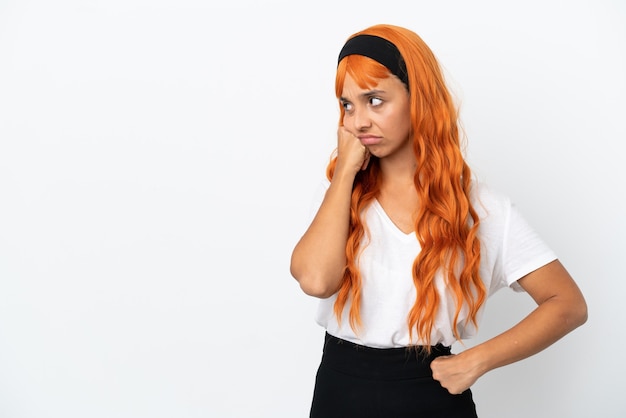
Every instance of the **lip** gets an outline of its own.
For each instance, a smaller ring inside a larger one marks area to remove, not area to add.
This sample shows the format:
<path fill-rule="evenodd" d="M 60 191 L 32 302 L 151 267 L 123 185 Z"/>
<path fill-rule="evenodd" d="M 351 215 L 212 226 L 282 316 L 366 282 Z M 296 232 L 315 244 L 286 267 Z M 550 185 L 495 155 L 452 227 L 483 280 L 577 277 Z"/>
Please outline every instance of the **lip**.
<path fill-rule="evenodd" d="M 366 146 L 369 145 L 375 145 L 381 142 L 382 138 L 378 136 L 370 135 L 360 135 L 362 136 L 358 136 L 358 138 L 362 144 Z"/>

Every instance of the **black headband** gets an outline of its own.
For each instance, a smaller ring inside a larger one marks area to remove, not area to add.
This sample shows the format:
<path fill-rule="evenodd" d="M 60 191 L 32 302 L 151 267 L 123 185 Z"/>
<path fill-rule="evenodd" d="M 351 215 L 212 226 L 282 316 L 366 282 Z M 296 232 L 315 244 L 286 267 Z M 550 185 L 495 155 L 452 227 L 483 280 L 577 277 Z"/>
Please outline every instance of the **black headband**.
<path fill-rule="evenodd" d="M 408 78 L 405 61 L 396 46 L 386 39 L 372 35 L 358 35 L 349 39 L 345 44 L 339 54 L 338 62 L 348 55 L 361 55 L 373 59 L 386 67 L 391 73 L 395 75 L 408 86 Z"/>

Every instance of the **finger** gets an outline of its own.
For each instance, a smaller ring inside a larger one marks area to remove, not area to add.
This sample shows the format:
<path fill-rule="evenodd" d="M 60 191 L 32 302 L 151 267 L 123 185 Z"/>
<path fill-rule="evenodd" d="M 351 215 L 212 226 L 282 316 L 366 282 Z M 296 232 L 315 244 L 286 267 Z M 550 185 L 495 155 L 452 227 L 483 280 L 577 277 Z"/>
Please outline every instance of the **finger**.
<path fill-rule="evenodd" d="M 440 356 L 431 361 L 431 368 L 434 366 L 436 366 L 443 361 L 452 356 Z"/>
<path fill-rule="evenodd" d="M 365 170 L 367 167 L 369 163 L 371 155 L 367 149 L 365 149 L 365 157 L 362 165 L 361 170 Z"/>

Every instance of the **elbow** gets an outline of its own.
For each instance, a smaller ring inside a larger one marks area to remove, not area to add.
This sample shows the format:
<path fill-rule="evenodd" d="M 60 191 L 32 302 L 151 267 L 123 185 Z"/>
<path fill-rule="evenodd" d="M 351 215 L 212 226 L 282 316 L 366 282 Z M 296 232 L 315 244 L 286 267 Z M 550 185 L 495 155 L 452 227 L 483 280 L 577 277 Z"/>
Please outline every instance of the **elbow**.
<path fill-rule="evenodd" d="M 300 286 L 303 292 L 307 295 L 322 299 L 330 298 L 337 290 L 324 285 L 320 285 L 320 283 L 310 282 L 304 281 L 300 281 Z"/>
<path fill-rule="evenodd" d="M 290 264 L 290 273 L 299 284 L 303 292 L 307 295 L 322 299 L 328 298 L 337 292 L 343 277 L 343 270 L 336 271 L 320 262 L 301 257 L 294 250 Z"/>
<path fill-rule="evenodd" d="M 330 284 L 330 281 L 323 274 L 307 273 L 298 272 L 292 265 L 291 274 L 299 284 L 302 291 L 307 295 L 322 299 L 327 298 L 335 294 L 338 289 Z"/>
<path fill-rule="evenodd" d="M 588 319 L 588 310 L 586 302 L 582 296 L 575 301 L 569 304 L 569 308 L 567 317 L 567 321 L 571 328 L 574 329 L 579 327 L 586 323 Z"/>
<path fill-rule="evenodd" d="M 584 299 L 582 299 L 580 303 L 579 303 L 574 316 L 577 322 L 577 326 L 581 326 L 587 322 L 588 318 L 588 308 L 586 303 Z"/>

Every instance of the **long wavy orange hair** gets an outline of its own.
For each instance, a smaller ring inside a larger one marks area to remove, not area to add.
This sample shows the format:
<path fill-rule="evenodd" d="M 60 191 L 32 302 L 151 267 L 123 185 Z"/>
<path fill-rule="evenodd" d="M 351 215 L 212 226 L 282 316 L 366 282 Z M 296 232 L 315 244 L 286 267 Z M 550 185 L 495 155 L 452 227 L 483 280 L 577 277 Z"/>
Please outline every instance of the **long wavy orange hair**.
<path fill-rule="evenodd" d="M 413 264 L 412 273 L 417 297 L 407 319 L 410 339 L 414 342 L 415 330 L 419 340 L 429 347 L 436 314 L 440 305 L 435 279 L 438 272 L 442 272 L 448 291 L 455 297 L 456 307 L 453 328 L 454 335 L 459 341 L 458 318 L 463 306 L 467 306 L 470 320 L 477 326 L 477 314 L 486 297 L 486 289 L 479 276 L 480 248 L 477 232 L 480 220 L 470 202 L 471 172 L 463 157 L 459 141 L 458 113 L 444 81 L 443 74 L 433 53 L 418 35 L 407 29 L 391 25 L 376 25 L 352 35 L 369 34 L 384 38 L 395 44 L 405 61 L 408 74 L 412 143 L 417 162 L 414 181 L 420 204 L 416 215 L 415 232 L 421 248 Z M 346 265 L 341 286 L 334 307 L 335 314 L 340 322 L 346 302 L 351 299 L 349 323 L 356 332 L 361 325 L 360 310 L 361 277 L 358 267 L 358 256 L 366 228 L 360 217 L 361 212 L 378 196 L 380 188 L 380 167 L 376 158 L 372 157 L 368 168 L 357 175 L 352 192 L 349 236 L 346 247 Z M 337 99 L 341 96 L 346 73 L 350 74 L 361 88 L 372 88 L 380 79 L 391 76 L 386 67 L 371 59 L 358 55 L 349 55 L 338 64 L 335 87 Z M 332 180 L 337 158 L 333 156 L 326 170 L 327 177 Z M 344 117 L 344 110 L 340 103 L 340 126 Z"/>

